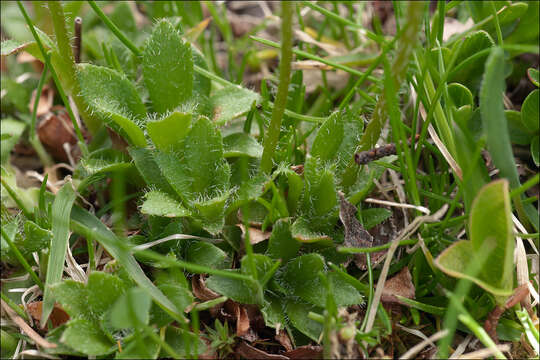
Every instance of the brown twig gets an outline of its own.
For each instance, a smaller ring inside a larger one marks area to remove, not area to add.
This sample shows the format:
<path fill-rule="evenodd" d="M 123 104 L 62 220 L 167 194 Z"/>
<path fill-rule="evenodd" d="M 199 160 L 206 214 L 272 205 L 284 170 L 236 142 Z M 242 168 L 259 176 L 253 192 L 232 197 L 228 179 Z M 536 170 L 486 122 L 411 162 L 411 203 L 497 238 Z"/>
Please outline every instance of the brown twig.
<path fill-rule="evenodd" d="M 357 153 L 355 155 L 355 162 L 359 165 L 364 165 L 368 163 L 390 155 L 396 155 L 397 152 L 395 143 L 391 143 L 386 145 Z M 415 137 L 416 142 L 419 138 L 418 133 Z M 409 144 L 411 141 L 409 138 Z"/>
<path fill-rule="evenodd" d="M 9 307 L 3 300 L 0 300 L 2 309 L 6 312 L 13 322 L 23 331 L 38 345 L 44 348 L 56 348 L 57 346 L 56 344 L 49 342 L 42 337 L 27 324 L 21 317 L 16 314 L 14 310 Z"/>
<path fill-rule="evenodd" d="M 80 63 L 81 48 L 82 34 L 82 18 L 77 16 L 74 20 L 74 31 L 75 29 L 74 48 L 73 46 L 74 53 L 75 63 Z"/>

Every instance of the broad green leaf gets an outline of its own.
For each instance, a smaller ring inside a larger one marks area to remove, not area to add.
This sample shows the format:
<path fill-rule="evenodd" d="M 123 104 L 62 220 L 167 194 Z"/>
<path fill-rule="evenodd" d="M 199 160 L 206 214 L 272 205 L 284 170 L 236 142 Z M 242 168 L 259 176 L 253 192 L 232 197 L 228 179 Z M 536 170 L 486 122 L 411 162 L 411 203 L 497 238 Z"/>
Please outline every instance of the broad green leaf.
<path fill-rule="evenodd" d="M 39 226 L 31 220 L 27 220 L 24 224 L 24 231 L 25 237 L 22 242 L 19 246 L 19 248 L 24 255 L 29 255 L 34 252 L 38 252 L 49 247 L 52 236 L 52 232 Z"/>
<path fill-rule="evenodd" d="M 146 114 L 146 110 L 133 84 L 123 75 L 113 70 L 103 67 L 87 64 L 78 64 L 77 78 L 81 89 L 81 94 L 88 106 L 90 111 L 116 131 L 120 132 L 130 142 L 134 145 L 140 147 L 146 146 L 146 141 L 143 132 L 134 121 L 143 118 Z"/>
<path fill-rule="evenodd" d="M 192 188 L 192 184 L 195 180 L 190 176 L 189 169 L 184 163 L 174 153 L 167 153 L 159 151 L 155 151 L 153 155 L 155 161 L 158 166 L 158 168 L 169 185 L 174 190 L 175 194 L 188 204 L 191 204 L 196 198 L 196 194 Z"/>
<path fill-rule="evenodd" d="M 135 165 L 148 186 L 154 187 L 170 195 L 176 195 L 176 193 L 163 175 L 154 158 L 153 153 L 151 150 L 144 148 L 137 148 L 129 147 L 128 151 L 134 161 Z"/>
<path fill-rule="evenodd" d="M 184 356 L 187 358 L 193 358 L 195 351 L 195 346 L 197 346 L 197 351 L 200 356 L 207 351 L 207 346 L 208 346 L 202 337 L 195 334 L 179 328 L 171 326 L 168 326 L 165 332 L 165 342 L 171 346 L 180 356 Z M 171 356 L 162 349 L 162 353 L 160 354 L 160 358 L 166 358 Z M 190 352 L 188 354 L 188 344 L 185 344 L 186 340 L 189 341 L 189 348 Z"/>
<path fill-rule="evenodd" d="M 130 144 L 139 147 L 144 147 L 147 145 L 145 137 L 143 132 L 139 126 L 134 122 L 127 117 L 117 113 L 111 112 L 108 115 L 110 120 L 109 125 L 114 129 L 120 133 Z"/>
<path fill-rule="evenodd" d="M 152 302 L 150 297 L 147 292 L 140 288 L 136 287 L 130 289 L 119 298 L 110 309 L 110 316 L 111 324 L 118 329 L 129 328 L 136 328 L 148 324 L 150 307 Z"/>
<path fill-rule="evenodd" d="M 0 104 L 2 113 L 13 113 L 14 111 L 18 111 L 24 114 L 28 113 L 28 106 L 30 102 L 30 98 L 31 94 L 30 89 L 23 84 L 19 83 L 13 79 L 6 76 L 1 78 L 1 87 L 3 96 Z"/>
<path fill-rule="evenodd" d="M 158 190 L 154 190 L 145 194 L 145 200 L 141 207 L 141 213 L 148 215 L 162 216 L 167 217 L 182 217 L 189 216 L 190 212 L 178 201 L 173 198 L 167 194 Z"/>
<path fill-rule="evenodd" d="M 540 90 L 536 89 L 527 96 L 522 105 L 521 112 L 522 120 L 525 125 L 530 132 L 538 132 L 540 125 L 540 118 L 539 111 L 540 103 L 539 99 L 540 95 Z"/>
<path fill-rule="evenodd" d="M 23 50 L 28 46 L 34 42 L 29 42 L 19 41 L 12 39 L 6 39 L 8 40 L 3 40 L 1 43 L 1 56 L 7 56 L 18 52 Z"/>
<path fill-rule="evenodd" d="M 286 303 L 286 313 L 290 322 L 294 327 L 314 341 L 319 343 L 320 336 L 323 330 L 323 325 L 309 318 L 308 315 L 310 311 L 322 313 L 322 309 L 303 303 L 299 302 L 295 300 L 288 300 Z"/>
<path fill-rule="evenodd" d="M 479 192 L 472 205 L 470 216 L 469 232 L 471 237 L 470 241 L 463 240 L 454 244 L 441 253 L 435 262 L 441 270 L 452 276 L 469 279 L 478 285 L 497 296 L 510 296 L 513 288 L 513 271 L 514 239 L 512 231 L 512 214 L 507 180 L 496 180 L 484 186 Z M 474 262 L 483 264 L 477 276 L 473 277 L 466 273 L 466 269 Z"/>
<path fill-rule="evenodd" d="M 510 137 L 511 142 L 515 144 L 524 145 L 528 145 L 531 141 L 531 139 L 534 135 L 525 125 L 522 120 L 522 115 L 520 112 L 513 110 L 505 110 L 505 115 L 507 120 L 508 126 L 508 130 Z"/>
<path fill-rule="evenodd" d="M 459 83 L 452 83 L 447 86 L 449 96 L 450 96 L 453 102 L 453 105 L 459 108 L 466 105 L 472 105 L 474 104 L 473 100 L 473 96 L 470 90 L 466 87 Z"/>
<path fill-rule="evenodd" d="M 243 133 L 234 133 L 223 138 L 223 156 L 226 158 L 244 156 L 259 158 L 262 156 L 263 149 L 262 145 L 258 143 L 255 139 L 247 134 L 242 132 Z"/>
<path fill-rule="evenodd" d="M 110 19 L 121 31 L 126 32 L 133 34 L 137 31 L 136 23 L 132 12 L 128 2 L 123 1 L 119 1 L 116 5 L 113 12 L 109 16 Z"/>
<path fill-rule="evenodd" d="M 186 261 L 200 265 L 206 266 L 212 268 L 216 268 L 221 269 L 227 266 L 226 258 L 227 260 L 227 254 L 222 250 L 216 246 L 212 244 L 201 241 L 196 241 L 191 243 L 186 252 Z"/>
<path fill-rule="evenodd" d="M 64 310 L 69 314 L 72 319 L 79 318 L 94 320 L 90 307 L 88 305 L 88 293 L 84 284 L 70 279 L 51 285 L 51 292 L 56 301 L 61 304 Z M 101 296 L 98 294 L 92 294 L 95 296 Z"/>
<path fill-rule="evenodd" d="M 297 253 L 300 247 L 301 243 L 292 237 L 290 226 L 290 223 L 284 219 L 280 219 L 274 224 L 267 248 L 266 255 L 274 259 L 281 259 L 283 263 L 294 257 Z"/>
<path fill-rule="evenodd" d="M 89 212 L 78 207 L 74 207 L 71 212 L 71 228 L 76 232 L 86 237 L 94 239 L 99 242 L 112 257 L 120 264 L 139 287 L 143 289 L 168 313 L 176 319 L 180 321 L 184 319 L 183 315 L 177 310 L 175 306 L 147 277 L 131 253 L 128 247 L 97 218 Z"/>
<path fill-rule="evenodd" d="M 533 160 L 537 167 L 539 167 L 540 165 L 540 161 L 539 146 L 540 138 L 539 136 L 535 136 L 531 141 L 530 149 Z"/>
<path fill-rule="evenodd" d="M 158 149 L 165 152 L 176 151 L 181 151 L 181 145 L 184 139 L 191 128 L 192 115 L 188 113 L 173 112 L 173 113 L 157 121 L 149 121 L 147 124 L 147 128 L 148 134 Z"/>
<path fill-rule="evenodd" d="M 257 273 L 257 280 L 260 281 L 269 274 L 274 263 L 271 258 L 265 255 L 261 254 L 254 253 L 252 258 L 248 255 L 243 256 L 241 260 L 241 272 L 247 275 L 252 275 L 252 269 L 250 264 L 252 260 Z M 261 283 L 262 286 L 266 285 Z"/>
<path fill-rule="evenodd" d="M 103 159 L 93 158 L 88 158 L 86 159 L 81 159 L 81 167 L 82 165 L 89 175 L 94 175 L 98 174 L 119 171 L 124 171 L 128 169 L 134 165 L 127 162 L 119 161 L 111 161 Z"/>
<path fill-rule="evenodd" d="M 260 97 L 257 93 L 239 86 L 227 86 L 214 92 L 211 98 L 213 109 L 213 115 L 212 119 L 216 124 L 221 125 L 225 124 L 231 120 L 247 113 L 251 108 L 254 102 L 259 103 Z"/>
<path fill-rule="evenodd" d="M 0 153 L 0 164 L 4 165 L 9 158 L 10 152 L 12 148 L 16 145 L 26 126 L 23 122 L 14 120 L 13 118 L 5 118 L 0 121 L 0 133 L 2 134 L 2 138 L 0 141 L 1 150 Z M 4 138 L 4 135 L 9 135 L 9 137 Z"/>
<path fill-rule="evenodd" d="M 504 51 L 498 47 L 494 47 L 491 51 L 488 59 L 486 63 L 484 76 L 480 93 L 480 108 L 483 127 L 485 133 L 487 137 L 487 145 L 489 152 L 492 157 L 494 165 L 500 170 L 500 176 L 508 179 L 512 189 L 520 187 L 519 175 L 517 171 L 510 141 L 510 137 L 507 130 L 508 127 L 504 111 L 502 95 L 505 89 L 504 68 Z M 537 229 L 539 228 L 539 222 L 537 210 L 530 204 L 523 204 L 523 207 L 531 224 Z"/>
<path fill-rule="evenodd" d="M 333 162 L 337 165 L 336 172 L 339 178 L 347 165 L 353 158 L 355 149 L 361 138 L 363 127 L 363 120 L 358 111 L 351 109 L 339 112 L 335 112 L 331 114 L 319 129 L 316 137 L 313 143 L 310 154 L 324 162 Z"/>
<path fill-rule="evenodd" d="M 262 289 L 259 283 L 255 281 L 251 281 L 228 278 L 217 275 L 211 275 L 206 282 L 207 287 L 216 292 L 240 303 L 247 304 L 257 304 L 262 305 Z M 229 270 L 234 272 L 236 270 Z"/>
<path fill-rule="evenodd" d="M 337 152 L 343 138 L 344 132 L 343 118 L 335 113 L 334 113 L 322 124 L 318 131 L 310 152 L 312 156 L 317 157 L 324 161 L 329 161 L 333 159 Z"/>
<path fill-rule="evenodd" d="M 505 43 L 515 43 L 519 44 L 532 43 L 537 43 L 537 41 L 540 30 L 538 26 L 540 14 L 539 15 L 540 7 L 540 3 L 537 1 L 527 1 L 528 8 L 526 15 L 521 16 L 517 25 L 509 35 L 504 38 Z"/>
<path fill-rule="evenodd" d="M 482 74 L 487 55 L 479 56 L 474 56 L 481 50 L 494 46 L 494 42 L 488 33 L 482 30 L 471 33 L 462 40 L 461 49 L 455 62 L 456 66 L 454 67 L 459 67 L 459 71 L 453 71 L 449 77 L 448 81 L 462 84 L 471 89 L 476 87 L 478 80 Z M 457 43 L 452 50 L 454 52 L 459 49 Z"/>
<path fill-rule="evenodd" d="M 381 223 L 387 219 L 392 216 L 392 212 L 385 208 L 368 208 L 370 209 L 365 209 L 361 211 L 361 216 L 363 223 L 365 229 L 370 229 Z M 360 218 L 360 213 L 357 213 L 358 217 Z"/>
<path fill-rule="evenodd" d="M 86 289 L 88 293 L 88 307 L 94 315 L 101 316 L 114 304 L 117 299 L 127 291 L 127 284 L 117 276 L 115 275 L 99 271 L 94 271 L 89 275 Z"/>
<path fill-rule="evenodd" d="M 529 78 L 532 83 L 538 87 L 540 87 L 539 73 L 539 69 L 529 68 L 527 72 Z"/>
<path fill-rule="evenodd" d="M 275 295 L 271 293 L 267 293 L 265 296 L 264 306 L 261 308 L 261 312 L 264 318 L 266 326 L 277 328 L 279 325 L 279 328 L 283 328 L 287 321 L 285 317 L 284 299 Z"/>
<path fill-rule="evenodd" d="M 103 332 L 100 328 L 98 323 L 92 320 L 80 318 L 70 320 L 66 329 L 62 335 L 61 342 L 78 351 L 90 356 L 99 356 L 111 353 L 115 348 L 114 344 Z"/>
<path fill-rule="evenodd" d="M 149 338 L 135 337 L 125 345 L 121 352 L 117 351 L 115 359 L 155 359 L 158 357 L 160 349 L 160 345 Z"/>
<path fill-rule="evenodd" d="M 138 119 L 143 118 L 146 114 L 146 110 L 134 86 L 126 77 L 111 69 L 99 66 L 88 64 L 79 64 L 77 75 L 83 96 L 91 110 L 106 114 L 115 113 L 131 119 Z"/>
<path fill-rule="evenodd" d="M 194 72 L 193 83 L 193 95 L 198 99 L 202 98 L 207 98 L 210 94 L 212 86 L 211 85 L 211 80 L 207 77 L 198 73 Z M 197 49 L 192 43 L 191 47 L 192 53 L 193 64 L 208 71 L 209 69 L 208 65 L 204 56 L 199 49 Z"/>
<path fill-rule="evenodd" d="M 332 239 L 327 235 L 323 233 L 316 231 L 312 229 L 314 227 L 312 223 L 303 217 L 298 217 L 294 222 L 291 227 L 291 233 L 294 239 L 300 242 L 305 243 L 322 242 L 330 244 Z"/>
<path fill-rule="evenodd" d="M 67 181 L 62 187 L 57 194 L 52 205 L 52 231 L 53 235 L 51 243 L 48 264 L 43 300 L 43 306 L 42 315 L 40 321 L 41 324 L 46 324 L 49 316 L 53 309 L 54 303 L 54 299 L 51 291 L 50 286 L 61 281 L 64 268 L 65 257 L 69 240 L 69 224 L 70 214 L 76 195 L 72 187 L 73 185 L 71 181 Z"/>
<path fill-rule="evenodd" d="M 224 225 L 224 214 L 226 202 L 230 192 L 224 192 L 208 200 L 199 201 L 201 200 L 193 201 L 193 206 L 197 210 L 196 219 L 201 221 L 203 228 L 213 234 L 217 234 L 221 230 Z M 228 170 L 228 164 L 224 163 L 224 164 Z"/>
<path fill-rule="evenodd" d="M 193 63 L 191 46 L 183 41 L 181 37 L 171 23 L 166 20 L 162 20 L 154 26 L 153 31 L 146 44 L 142 56 L 142 63 L 144 82 L 149 94 L 155 112 L 162 113 L 173 110 L 191 97 L 193 89 Z"/>
<path fill-rule="evenodd" d="M 362 303 L 362 297 L 355 288 L 351 285 L 338 273 L 334 272 L 326 273 L 323 258 L 318 254 L 311 254 L 303 255 L 292 260 L 285 266 L 281 279 L 281 285 L 290 291 L 291 295 L 296 296 L 316 306 L 325 307 L 326 303 L 326 289 L 319 277 L 319 272 L 325 273 L 331 285 L 333 296 L 337 306 L 345 306 Z"/>

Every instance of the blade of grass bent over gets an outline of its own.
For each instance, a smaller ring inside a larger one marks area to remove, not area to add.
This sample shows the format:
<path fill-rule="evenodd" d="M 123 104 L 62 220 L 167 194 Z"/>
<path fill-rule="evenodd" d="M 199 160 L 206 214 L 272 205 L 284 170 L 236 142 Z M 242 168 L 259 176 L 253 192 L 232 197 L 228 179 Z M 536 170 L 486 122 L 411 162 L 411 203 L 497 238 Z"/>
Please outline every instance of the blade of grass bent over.
<path fill-rule="evenodd" d="M 69 222 L 70 214 L 76 195 L 72 187 L 72 182 L 68 180 L 59 191 L 56 196 L 52 206 L 52 229 L 53 237 L 51 242 L 43 301 L 43 309 L 40 321 L 42 328 L 47 324 L 47 320 L 53 309 L 54 304 L 54 300 L 50 291 L 50 285 L 54 284 L 61 281 L 64 267 L 65 258 L 69 237 Z"/>
<path fill-rule="evenodd" d="M 148 292 L 157 304 L 172 317 L 179 322 L 186 322 L 187 320 L 183 315 L 179 313 L 175 306 L 147 277 L 135 259 L 126 245 L 122 243 L 118 237 L 110 230 L 96 217 L 85 210 L 76 206 L 71 210 L 71 226 L 72 230 L 84 236 L 93 238 L 101 244 L 107 252 L 111 254 L 141 288 Z"/>

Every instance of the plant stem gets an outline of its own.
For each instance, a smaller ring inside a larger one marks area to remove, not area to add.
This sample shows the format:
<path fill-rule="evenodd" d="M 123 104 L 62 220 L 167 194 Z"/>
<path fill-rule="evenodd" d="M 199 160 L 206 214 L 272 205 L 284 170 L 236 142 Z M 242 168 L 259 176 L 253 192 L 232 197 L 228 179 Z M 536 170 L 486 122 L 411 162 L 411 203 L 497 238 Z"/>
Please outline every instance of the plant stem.
<path fill-rule="evenodd" d="M 127 46 L 136 56 L 140 57 L 142 54 L 141 50 L 124 35 L 121 31 L 103 12 L 99 7 L 93 0 L 89 0 L 88 3 L 96 13 L 116 36 L 117 36 L 119 40 Z"/>
<path fill-rule="evenodd" d="M 20 0 L 17 3 L 21 12 L 23 15 L 38 46 L 46 64 L 50 71 L 56 85 L 58 91 L 66 108 L 71 119 L 78 139 L 78 144 L 84 157 L 88 154 L 88 150 L 85 143 L 82 134 L 75 118 L 68 99 L 60 82 L 56 72 L 54 68 L 51 64 L 50 56 L 45 50 L 40 38 L 37 33 L 29 16 L 26 10 L 22 4 Z M 73 77 L 74 75 L 74 69 L 73 71 Z M 72 57 L 71 50 L 70 52 Z"/>
<path fill-rule="evenodd" d="M 272 160 L 279 137 L 282 117 L 286 106 L 291 69 L 292 53 L 292 20 L 293 12 L 292 8 L 293 4 L 287 1 L 281 3 L 282 9 L 282 24 L 281 28 L 282 32 L 281 36 L 282 38 L 280 69 L 280 79 L 274 107 L 272 113 L 270 125 L 267 131 L 264 143 L 264 148 L 260 166 L 261 172 L 270 173 L 273 164 Z"/>
<path fill-rule="evenodd" d="M 47 64 L 45 64 L 44 68 L 37 87 L 36 94 L 31 120 L 31 125 L 30 129 L 29 140 L 32 145 L 35 149 L 44 167 L 46 168 L 50 167 L 53 163 L 52 159 L 44 149 L 39 139 L 36 135 L 37 111 L 42 90 L 47 76 L 48 70 Z"/>

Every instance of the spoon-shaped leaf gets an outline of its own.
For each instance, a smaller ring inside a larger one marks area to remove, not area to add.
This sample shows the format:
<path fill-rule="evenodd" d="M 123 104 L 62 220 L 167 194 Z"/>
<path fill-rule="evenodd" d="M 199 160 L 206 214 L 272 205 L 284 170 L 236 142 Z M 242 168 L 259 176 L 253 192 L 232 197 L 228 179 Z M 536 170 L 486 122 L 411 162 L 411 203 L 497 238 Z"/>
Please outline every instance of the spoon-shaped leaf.
<path fill-rule="evenodd" d="M 503 297 L 511 295 L 513 286 L 513 265 L 514 241 L 512 230 L 511 208 L 508 187 L 508 181 L 503 179 L 491 182 L 482 188 L 473 202 L 470 217 L 469 232 L 471 237 L 470 241 L 465 240 L 455 243 L 440 254 L 434 263 L 444 272 L 455 277 L 469 279 L 481 287 L 497 296 Z M 482 267 L 476 276 L 470 276 L 465 269 L 470 268 L 472 262 L 483 263 Z M 485 257 L 489 257 L 486 262 Z"/>

